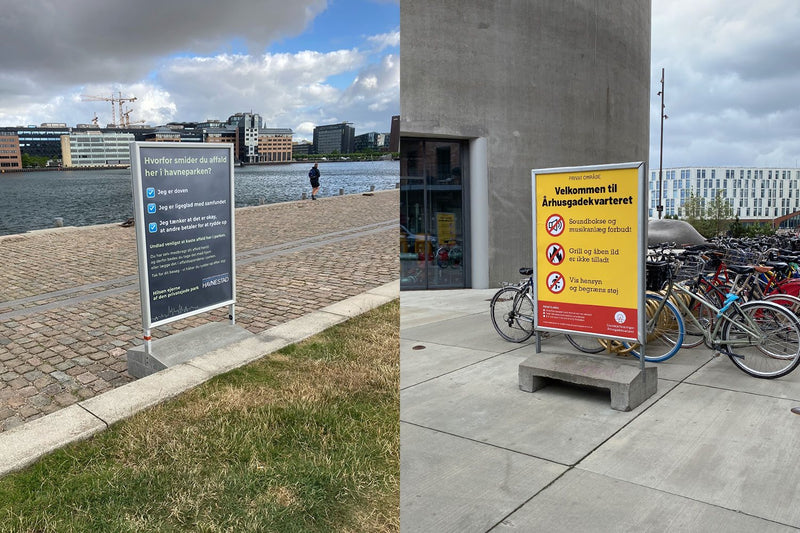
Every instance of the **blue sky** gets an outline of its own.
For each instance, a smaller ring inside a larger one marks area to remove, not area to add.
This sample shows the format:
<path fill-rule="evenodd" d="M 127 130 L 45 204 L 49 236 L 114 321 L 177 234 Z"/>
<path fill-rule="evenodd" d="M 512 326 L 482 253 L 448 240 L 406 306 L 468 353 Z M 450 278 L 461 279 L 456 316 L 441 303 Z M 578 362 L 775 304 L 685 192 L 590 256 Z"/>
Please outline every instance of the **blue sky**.
<path fill-rule="evenodd" d="M 13 51 L 0 57 L 0 125 L 37 124 L 44 122 L 89 123 L 96 114 L 101 125 L 112 121 L 110 102 L 86 102 L 82 95 L 109 96 L 116 93 L 138 98 L 129 105 L 132 119 L 156 125 L 172 121 L 201 121 L 209 118 L 224 119 L 236 112 L 251 111 L 262 114 L 268 127 L 292 128 L 296 140 L 309 139 L 315 125 L 347 121 L 354 124 L 357 134 L 373 131 L 388 132 L 392 115 L 399 114 L 399 2 L 395 0 L 230 0 L 223 2 L 212 0 L 143 0 L 139 2 L 110 2 L 106 0 L 66 0 L 71 9 L 56 8 L 48 0 L 27 0 L 6 8 L 8 15 L 0 20 L 0 48 Z M 38 23 L 32 27 L 18 22 L 33 19 Z"/>
<path fill-rule="evenodd" d="M 388 33 L 398 30 L 400 25 L 399 6 L 396 2 L 379 2 L 368 0 L 329 0 L 328 8 L 311 21 L 310 25 L 301 35 L 277 40 L 269 45 L 266 51 L 274 53 L 288 52 L 292 53 L 304 50 L 314 50 L 322 52 L 351 48 L 364 41 L 369 36 Z"/>

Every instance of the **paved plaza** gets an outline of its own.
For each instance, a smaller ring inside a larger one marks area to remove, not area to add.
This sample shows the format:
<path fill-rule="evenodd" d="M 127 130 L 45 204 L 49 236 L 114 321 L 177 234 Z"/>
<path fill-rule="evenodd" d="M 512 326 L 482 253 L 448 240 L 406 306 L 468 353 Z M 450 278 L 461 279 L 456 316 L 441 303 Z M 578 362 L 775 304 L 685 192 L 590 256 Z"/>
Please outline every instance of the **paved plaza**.
<path fill-rule="evenodd" d="M 126 363 L 127 350 L 142 343 L 142 324 L 134 227 L 111 225 L 61 228 L 0 237 L 0 433 L 131 382 Z M 397 279 L 399 268 L 397 249 L 397 218 L 400 194 L 395 190 L 235 209 L 237 278 L 236 324 L 257 334 Z M 154 340 L 207 323 L 227 320 L 228 307 L 153 329 Z"/>
<path fill-rule="evenodd" d="M 800 370 L 774 381 L 749 377 L 725 357 L 715 357 L 704 346 L 682 351 L 657 367 L 658 392 L 629 413 L 611 409 L 609 392 L 554 382 L 532 393 L 519 390 L 519 364 L 536 355 L 534 340 L 519 344 L 507 343 L 494 332 L 488 312 L 493 289 L 403 292 L 401 296 L 401 531 L 442 533 L 674 531 L 771 532 L 800 530 L 800 425 L 800 417 L 791 411 L 800 405 Z M 563 336 L 554 334 L 542 341 L 542 353 L 576 354 Z M 587 363 L 595 358 L 615 355 L 585 356 Z M 620 357 L 620 363 L 639 364 Z"/>

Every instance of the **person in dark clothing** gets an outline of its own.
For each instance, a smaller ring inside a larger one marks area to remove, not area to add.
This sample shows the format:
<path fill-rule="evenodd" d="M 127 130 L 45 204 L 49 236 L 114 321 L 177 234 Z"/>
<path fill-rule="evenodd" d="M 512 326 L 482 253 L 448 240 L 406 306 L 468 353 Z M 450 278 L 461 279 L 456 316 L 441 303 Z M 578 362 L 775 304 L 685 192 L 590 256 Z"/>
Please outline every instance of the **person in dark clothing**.
<path fill-rule="evenodd" d="M 319 182 L 320 172 L 318 168 L 318 163 L 315 163 L 308 173 L 309 178 L 312 189 L 311 200 L 317 200 L 316 196 L 320 186 Z"/>

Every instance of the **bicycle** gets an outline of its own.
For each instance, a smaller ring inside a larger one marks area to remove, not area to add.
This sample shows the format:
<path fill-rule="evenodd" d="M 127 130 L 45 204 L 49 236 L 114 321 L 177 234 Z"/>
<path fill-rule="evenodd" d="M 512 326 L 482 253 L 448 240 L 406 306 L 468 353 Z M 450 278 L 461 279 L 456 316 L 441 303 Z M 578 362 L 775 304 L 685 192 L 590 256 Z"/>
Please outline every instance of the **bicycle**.
<path fill-rule="evenodd" d="M 494 295 L 490 303 L 491 320 L 497 333 L 506 340 L 511 342 L 520 343 L 530 338 L 534 333 L 533 272 L 533 268 L 520 268 L 519 273 L 527 278 L 515 284 L 507 284 Z"/>
<path fill-rule="evenodd" d="M 768 301 L 757 300 L 741 303 L 736 289 L 723 295 L 720 288 L 720 297 L 724 299 L 724 304 L 719 307 L 697 290 L 697 283 L 675 283 L 673 274 L 676 269 L 671 268 L 664 294 L 648 293 L 645 353 L 645 361 L 659 362 L 670 358 L 680 349 L 685 331 L 684 318 L 698 331 L 702 333 L 704 343 L 716 353 L 727 355 L 739 369 L 754 377 L 772 379 L 787 375 L 800 364 L 800 322 L 796 316 L 784 307 Z M 632 346 L 630 354 L 641 358 L 641 351 L 636 344 L 623 342 L 627 346 Z M 700 303 L 701 313 L 690 310 L 695 303 Z M 669 299 L 674 293 L 684 297 Z"/>
<path fill-rule="evenodd" d="M 455 269 L 460 267 L 463 257 L 463 253 L 461 247 L 457 245 L 456 241 L 451 241 L 441 245 L 436 252 L 436 262 L 438 267 L 444 269 L 449 267 Z"/>

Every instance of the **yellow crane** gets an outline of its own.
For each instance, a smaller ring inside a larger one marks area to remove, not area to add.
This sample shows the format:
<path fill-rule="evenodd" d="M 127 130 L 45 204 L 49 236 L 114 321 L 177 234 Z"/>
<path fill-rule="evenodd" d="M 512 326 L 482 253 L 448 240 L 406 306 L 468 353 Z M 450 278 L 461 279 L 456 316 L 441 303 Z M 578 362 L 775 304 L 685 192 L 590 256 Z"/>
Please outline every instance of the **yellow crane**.
<path fill-rule="evenodd" d="M 128 109 L 120 114 L 123 118 L 121 126 L 129 127 L 132 124 L 142 124 L 146 122 L 145 120 L 131 121 L 129 116 L 133 111 L 132 109 Z"/>
<path fill-rule="evenodd" d="M 82 101 L 104 101 L 111 102 L 112 119 L 111 126 L 114 127 L 122 127 L 124 118 L 123 113 L 123 103 L 136 101 L 137 97 L 123 97 L 120 91 L 116 96 L 112 93 L 111 97 L 88 95 L 81 95 Z M 118 104 L 120 119 L 120 123 L 117 125 L 116 116 L 115 104 Z"/>

